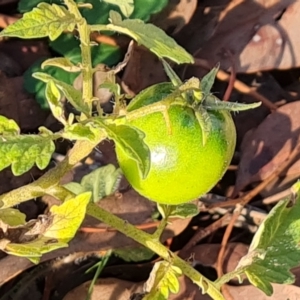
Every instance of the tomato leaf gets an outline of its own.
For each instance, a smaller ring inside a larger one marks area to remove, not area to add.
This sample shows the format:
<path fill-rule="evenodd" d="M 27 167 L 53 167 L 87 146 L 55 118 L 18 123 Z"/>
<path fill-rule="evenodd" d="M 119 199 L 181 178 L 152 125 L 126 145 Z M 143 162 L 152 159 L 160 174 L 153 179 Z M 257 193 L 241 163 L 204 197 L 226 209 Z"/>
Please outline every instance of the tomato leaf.
<path fill-rule="evenodd" d="M 51 158 L 51 156 L 55 149 L 55 146 L 53 142 L 50 137 L 45 137 L 37 135 L 14 135 L 10 136 L 7 136 L 0 138 L 0 170 L 2 170 L 10 165 L 11 165 L 12 171 L 15 176 L 21 175 L 29 170 L 36 164 L 41 170 L 47 167 Z"/>
<path fill-rule="evenodd" d="M 278 203 L 271 211 L 268 216 L 260 226 L 254 237 L 250 246 L 248 254 L 242 258 L 237 269 L 243 270 L 252 284 L 260 289 L 269 296 L 273 294 L 273 289 L 271 283 L 290 284 L 294 282 L 295 278 L 290 269 L 300 264 L 300 191 L 300 184 L 299 182 L 293 186 L 295 193 L 292 197 L 296 199 L 294 203 L 290 202 L 290 197 Z"/>
<path fill-rule="evenodd" d="M 80 123 L 76 123 L 69 126 L 65 126 L 64 131 L 61 133 L 62 137 L 67 139 L 74 140 L 86 140 L 94 142 L 98 141 L 100 138 L 100 128 L 95 127 L 93 123 L 82 124 Z"/>
<path fill-rule="evenodd" d="M 22 18 L 9 26 L 3 30 L 0 34 L 0 36 L 27 38 L 38 38 L 45 37 L 49 36 L 50 40 L 55 40 L 63 31 L 67 30 L 72 32 L 75 27 L 75 16 L 68 11 L 64 6 L 53 4 L 51 5 L 47 3 L 40 3 L 32 11 L 24 14 Z"/>
<path fill-rule="evenodd" d="M 185 219 L 186 218 L 190 218 L 199 214 L 198 206 L 192 203 L 185 203 L 183 204 L 169 206 L 171 205 L 157 204 L 158 211 L 163 216 L 161 217 L 166 218 L 173 217 Z"/>
<path fill-rule="evenodd" d="M 179 292 L 179 287 L 180 289 L 178 278 L 182 273 L 180 269 L 174 266 L 169 262 L 162 261 L 155 263 L 155 264 L 150 274 L 150 276 L 145 285 L 145 290 L 149 293 L 142 299 L 147 300 L 157 299 L 162 300 L 168 300 L 170 292 L 175 294 Z"/>
<path fill-rule="evenodd" d="M 47 229 L 43 235 L 46 237 L 56 238 L 62 241 L 68 242 L 72 238 L 73 238 L 78 228 L 81 224 L 85 216 L 86 208 L 90 200 L 91 196 L 91 192 L 86 192 L 79 195 L 74 198 L 68 200 L 58 206 L 51 206 L 50 212 L 53 216 L 53 220 L 51 225 Z"/>
<path fill-rule="evenodd" d="M 64 108 L 62 103 L 60 100 L 61 98 L 61 94 L 54 82 L 53 80 L 49 80 L 46 85 L 45 94 L 47 100 L 50 108 L 54 117 L 63 124 L 66 124 L 65 114 L 64 113 Z"/>
<path fill-rule="evenodd" d="M 68 72 L 79 72 L 81 71 L 80 67 L 74 65 L 68 58 L 61 57 L 57 57 L 55 58 L 51 58 L 44 61 L 41 66 L 42 68 L 43 69 L 48 66 L 54 66 L 62 69 Z"/>
<path fill-rule="evenodd" d="M 20 129 L 16 122 L 14 120 L 6 118 L 5 116 L 1 116 L 0 114 L 0 135 L 17 135 L 20 133 Z"/>
<path fill-rule="evenodd" d="M 142 131 L 137 129 L 137 128 L 125 125 L 116 125 L 112 124 L 110 125 L 104 124 L 100 118 L 94 120 L 97 120 L 101 124 L 106 131 L 109 138 L 115 142 L 116 146 L 122 151 L 130 158 L 136 161 L 141 172 L 143 178 L 146 178 L 149 172 L 150 168 L 150 150 L 148 146 L 143 142 L 145 135 Z"/>
<path fill-rule="evenodd" d="M 108 165 L 98 168 L 83 177 L 80 184 L 73 182 L 64 185 L 65 188 L 76 194 L 84 191 L 88 191 L 92 192 L 92 197 L 94 202 L 97 202 L 105 197 L 114 193 L 117 189 L 119 185 L 121 178 L 121 172 L 120 168 L 116 169 L 114 165 L 108 163 Z"/>
<path fill-rule="evenodd" d="M 133 12 L 134 10 L 134 1 L 132 0 L 104 0 L 104 2 L 109 3 L 115 5 L 117 5 L 120 9 L 123 15 L 128 18 Z"/>
<path fill-rule="evenodd" d="M 91 194 L 90 192 L 86 192 L 66 201 L 59 206 L 52 206 L 50 210 L 50 216 L 44 216 L 41 220 L 36 222 L 35 226 L 30 229 L 26 234 L 28 238 L 32 237 L 33 239 L 27 242 L 21 243 L 12 243 L 8 240 L 1 240 L 0 248 L 7 253 L 10 254 L 27 258 L 34 263 L 38 263 L 40 258 L 43 254 L 63 247 L 67 247 L 69 242 L 75 235 L 85 216 L 87 206 L 90 200 Z"/>
<path fill-rule="evenodd" d="M 22 225 L 26 223 L 26 216 L 18 210 L 13 208 L 6 208 L 0 210 L 0 222 L 2 222 L 7 225 L 11 226 L 15 226 Z"/>
<path fill-rule="evenodd" d="M 165 57 L 177 63 L 193 63 L 193 57 L 180 46 L 170 37 L 161 29 L 151 24 L 146 24 L 140 20 L 133 20 L 129 19 L 123 20 L 122 19 L 120 14 L 114 11 L 110 11 L 110 20 L 111 24 L 106 25 L 107 30 L 115 31 L 121 33 L 128 35 L 141 44 L 157 55 L 158 57 L 163 58 Z M 97 26 L 95 26 L 95 30 L 97 30 Z"/>
<path fill-rule="evenodd" d="M 77 90 L 72 86 L 64 82 L 60 81 L 49 75 L 45 73 L 37 72 L 33 74 L 33 77 L 42 81 L 46 83 L 52 80 L 60 91 L 64 94 L 68 101 L 72 104 L 75 109 L 86 114 L 89 114 L 89 108 L 87 104 L 83 102 L 81 91 Z"/>

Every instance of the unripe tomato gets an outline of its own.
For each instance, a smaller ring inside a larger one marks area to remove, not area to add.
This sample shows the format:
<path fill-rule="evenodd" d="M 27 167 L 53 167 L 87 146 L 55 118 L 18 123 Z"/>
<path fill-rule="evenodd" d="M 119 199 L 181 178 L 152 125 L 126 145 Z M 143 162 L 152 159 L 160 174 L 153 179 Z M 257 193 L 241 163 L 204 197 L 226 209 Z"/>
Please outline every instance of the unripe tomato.
<path fill-rule="evenodd" d="M 231 116 L 229 112 L 224 110 L 207 110 L 211 124 L 211 130 L 205 143 L 203 146 L 202 130 L 192 108 L 180 105 L 171 105 L 168 111 L 170 122 L 171 132 L 167 126 L 166 120 L 161 112 L 150 113 L 129 122 L 129 125 L 133 126 L 145 133 L 145 142 L 150 149 L 151 157 L 151 166 L 147 177 L 143 179 L 136 161 L 130 158 L 117 146 L 116 149 L 118 160 L 121 168 L 128 181 L 137 192 L 149 199 L 162 204 L 176 205 L 188 202 L 196 199 L 211 190 L 222 177 L 231 161 L 234 151 L 236 143 L 236 130 Z M 131 103 L 128 107 L 128 112 L 159 100 L 159 97 L 155 96 L 150 99 L 143 98 L 136 102 Z"/>

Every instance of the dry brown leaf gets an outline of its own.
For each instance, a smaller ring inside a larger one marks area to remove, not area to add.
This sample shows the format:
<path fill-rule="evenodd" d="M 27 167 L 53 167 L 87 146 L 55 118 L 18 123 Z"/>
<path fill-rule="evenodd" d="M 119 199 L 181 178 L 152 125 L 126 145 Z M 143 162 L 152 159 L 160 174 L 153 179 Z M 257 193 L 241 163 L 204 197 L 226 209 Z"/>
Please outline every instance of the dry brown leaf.
<path fill-rule="evenodd" d="M 165 31 L 169 34 L 175 34 L 179 32 L 185 25 L 189 23 L 196 9 L 197 5 L 197 0 L 170 0 L 167 6 L 163 11 L 151 18 L 151 22 Z"/>
<path fill-rule="evenodd" d="M 263 180 L 272 174 L 289 156 L 296 144 L 300 142 L 300 101 L 296 101 L 285 105 L 281 107 L 275 112 L 271 114 L 250 134 L 245 136 L 241 148 L 241 160 L 239 166 L 234 194 L 235 195 L 246 186 L 252 183 Z M 300 170 L 300 161 L 298 160 L 286 172 L 287 175 L 298 174 Z"/>
<path fill-rule="evenodd" d="M 220 61 L 222 69 L 227 70 L 233 65 L 237 72 L 245 72 L 249 73 L 263 70 L 276 69 L 285 69 L 293 67 L 298 67 L 300 64 L 300 37 L 297 33 L 300 23 L 299 18 L 300 2 L 292 0 L 277 1 L 244 1 L 240 0 L 231 2 L 220 15 L 219 22 L 213 35 L 202 47 L 197 53 L 196 57 L 204 60 L 212 67 Z M 193 67 L 189 71 L 200 78 L 203 74 L 197 68 Z"/>
<path fill-rule="evenodd" d="M 135 95 L 136 94 L 145 88 L 151 85 L 162 82 L 167 81 L 167 77 L 164 71 L 162 64 L 158 58 L 152 53 L 148 50 L 141 46 L 138 46 L 135 44 L 132 51 L 131 57 L 125 69 L 124 74 L 122 78 L 122 86 L 127 94 Z"/>

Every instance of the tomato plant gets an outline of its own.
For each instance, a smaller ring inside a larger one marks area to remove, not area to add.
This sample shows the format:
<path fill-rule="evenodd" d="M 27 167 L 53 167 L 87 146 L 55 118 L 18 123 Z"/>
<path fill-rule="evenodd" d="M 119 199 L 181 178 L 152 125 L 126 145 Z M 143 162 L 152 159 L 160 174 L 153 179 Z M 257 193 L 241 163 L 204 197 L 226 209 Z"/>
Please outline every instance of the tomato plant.
<path fill-rule="evenodd" d="M 0 170 L 11 167 L 13 174 L 17 176 L 29 171 L 35 163 L 39 169 L 46 169 L 55 149 L 55 141 L 62 138 L 76 142 L 63 161 L 35 181 L 0 196 L 1 250 L 9 254 L 27 258 L 37 264 L 43 254 L 67 246 L 87 214 L 116 229 L 158 255 L 162 260 L 155 264 L 145 291 L 145 299 L 167 299 L 170 292 L 175 293 L 179 290 L 178 277 L 182 274 L 188 277 L 215 300 L 224 300 L 220 287 L 233 278 L 245 273 L 250 281 L 269 295 L 272 291 L 271 282 L 292 282 L 293 278 L 288 270 L 300 262 L 299 240 L 299 215 L 300 195 L 295 202 L 295 207 L 288 206 L 288 200 L 279 203 L 256 234 L 248 254 L 235 271 L 226 274 L 213 283 L 202 275 L 188 263 L 160 243 L 160 237 L 168 222 L 169 217 L 187 217 L 199 213 L 198 208 L 193 204 L 177 205 L 194 199 L 211 189 L 222 176 L 230 162 L 235 146 L 235 129 L 229 112 L 252 108 L 260 104 L 246 105 L 222 102 L 210 93 L 217 71 L 216 67 L 202 79 L 191 78 L 183 84 L 164 59 L 179 63 L 192 63 L 194 58 L 156 26 L 138 20 L 124 19 L 117 11 L 109 11 L 109 24 L 89 24 L 80 12 L 93 9 L 91 3 L 66 0 L 61 4 L 38 3 L 37 7 L 0 33 L 0 37 L 41 38 L 48 37 L 52 42 L 65 32 L 77 32 L 80 44 L 80 65 L 65 57 L 51 58 L 43 62 L 42 68 L 56 68 L 72 73 L 82 73 L 82 89 L 77 89 L 68 83 L 44 72 L 37 72 L 32 75 L 45 84 L 45 96 L 54 117 L 64 126 L 59 132 L 53 132 L 43 126 L 37 134 L 22 134 L 18 123 L 0 115 Z M 108 70 L 101 87 L 108 88 L 114 95 L 115 102 L 112 114 L 104 115 L 99 99 L 94 95 L 93 75 L 98 69 L 92 65 L 90 33 L 99 31 L 125 34 L 149 49 L 160 58 L 172 83 L 163 83 L 148 88 L 135 97 L 128 106 L 124 107 L 124 96 L 116 80 L 116 69 Z M 115 142 L 120 165 L 125 175 L 136 190 L 147 197 L 160 203 L 174 205 L 158 205 L 162 220 L 153 235 L 146 233 L 94 203 L 116 190 L 121 171 L 112 165 L 104 166 L 83 177 L 80 183 L 61 184 L 61 178 L 106 138 Z M 48 214 L 27 224 L 25 216 L 15 208 L 21 203 L 45 195 L 50 195 L 63 202 L 58 206 L 52 206 Z M 121 11 L 133 11 L 133 0 L 107 2 L 120 7 Z M 64 96 L 72 107 L 73 114 L 66 111 L 62 100 Z M 287 244 L 293 253 L 293 260 L 286 258 L 286 249 L 282 245 Z M 299 184 L 293 193 L 299 194 Z M 271 268 L 275 256 L 278 262 Z M 261 277 L 262 269 L 265 275 Z"/>

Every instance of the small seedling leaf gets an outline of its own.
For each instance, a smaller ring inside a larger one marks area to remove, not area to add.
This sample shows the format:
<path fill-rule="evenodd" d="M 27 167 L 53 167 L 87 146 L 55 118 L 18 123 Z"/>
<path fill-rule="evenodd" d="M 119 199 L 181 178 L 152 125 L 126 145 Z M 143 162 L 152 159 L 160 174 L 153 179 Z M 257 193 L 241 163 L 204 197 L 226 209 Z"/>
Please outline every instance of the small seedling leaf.
<path fill-rule="evenodd" d="M 298 183 L 298 186 L 294 186 L 296 199 L 294 203 L 290 206 L 290 201 L 289 197 L 284 200 L 279 202 L 271 211 L 268 216 L 260 226 L 254 237 L 249 249 L 248 254 L 241 260 L 237 269 L 243 270 L 252 284 L 260 289 L 266 294 L 270 296 L 274 292 L 271 283 L 290 284 L 294 282 L 295 278 L 290 269 L 300 264 L 300 195 L 299 191 L 300 187 Z"/>
<path fill-rule="evenodd" d="M 73 31 L 75 27 L 75 17 L 65 7 L 55 4 L 41 3 L 35 8 L 29 12 L 24 14 L 22 18 L 6 28 L 0 33 L 0 37 L 3 36 L 11 37 L 28 38 L 40 38 L 49 36 L 50 40 L 54 40 L 61 35 L 62 32 L 66 30 L 69 31 Z"/>
<path fill-rule="evenodd" d="M 146 24 L 140 20 L 132 20 L 130 19 L 122 20 L 121 15 L 114 11 L 110 11 L 110 20 L 111 24 L 105 25 L 108 30 L 114 31 L 128 35 L 139 43 L 146 47 L 151 51 L 161 58 L 168 58 L 173 61 L 177 63 L 193 63 L 193 57 L 180 46 L 170 37 L 161 29 L 151 24 Z"/>
<path fill-rule="evenodd" d="M 29 170 L 36 164 L 41 170 L 47 167 L 51 158 L 51 156 L 55 149 L 55 146 L 51 138 L 37 135 L 21 135 L 17 136 L 7 136 L 0 138 L 0 170 L 2 170 L 10 165 L 11 165 L 12 171 L 15 176 L 21 175 Z"/>

